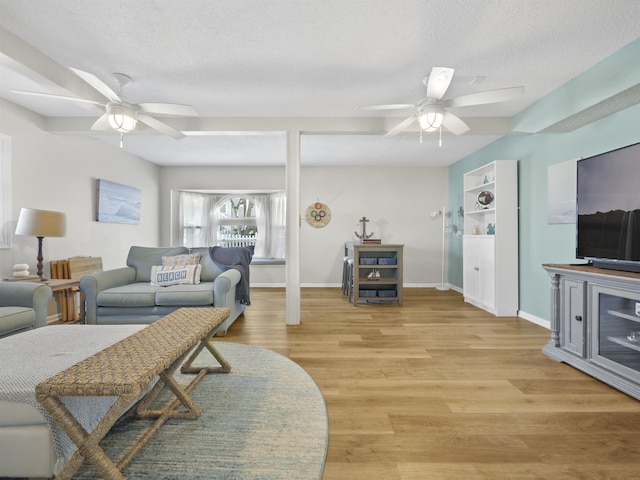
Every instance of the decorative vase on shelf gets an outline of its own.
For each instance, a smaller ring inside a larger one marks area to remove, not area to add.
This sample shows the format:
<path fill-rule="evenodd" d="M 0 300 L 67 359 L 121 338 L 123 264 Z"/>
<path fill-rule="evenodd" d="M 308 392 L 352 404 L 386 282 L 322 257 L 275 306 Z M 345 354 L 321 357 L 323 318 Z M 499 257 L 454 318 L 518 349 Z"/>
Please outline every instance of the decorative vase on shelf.
<path fill-rule="evenodd" d="M 495 224 L 493 223 L 489 223 L 487 226 L 487 234 L 490 235 L 495 235 Z"/>

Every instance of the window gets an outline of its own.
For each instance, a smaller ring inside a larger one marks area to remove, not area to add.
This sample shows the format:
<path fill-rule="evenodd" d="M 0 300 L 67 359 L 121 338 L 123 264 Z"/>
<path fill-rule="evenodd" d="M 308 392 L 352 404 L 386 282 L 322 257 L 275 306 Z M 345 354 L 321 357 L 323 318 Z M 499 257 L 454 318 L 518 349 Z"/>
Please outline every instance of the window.
<path fill-rule="evenodd" d="M 285 192 L 226 193 L 187 192 L 182 190 L 179 194 L 179 227 L 183 244 L 189 247 L 200 247 L 216 245 L 223 246 L 244 246 L 253 249 L 255 258 L 284 259 L 285 251 L 285 217 L 286 199 Z"/>
<path fill-rule="evenodd" d="M 249 247 L 253 252 L 256 242 L 258 229 L 257 224 L 255 200 L 253 196 L 247 195 L 229 195 L 218 201 L 215 208 L 214 212 L 217 222 L 216 237 L 217 235 L 217 245 L 224 246 L 242 246 Z"/>

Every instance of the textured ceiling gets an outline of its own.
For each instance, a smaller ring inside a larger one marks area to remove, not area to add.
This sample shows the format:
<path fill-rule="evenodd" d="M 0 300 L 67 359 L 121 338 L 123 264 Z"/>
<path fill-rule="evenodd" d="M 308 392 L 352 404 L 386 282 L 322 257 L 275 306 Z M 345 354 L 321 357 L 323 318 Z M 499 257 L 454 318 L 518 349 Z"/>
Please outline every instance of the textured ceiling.
<path fill-rule="evenodd" d="M 264 1 L 170 0 L 0 0 L 0 72 L 0 97 L 46 116 L 52 133 L 91 134 L 89 127 L 101 112 L 69 102 L 16 95 L 11 89 L 100 97 L 78 81 L 65 67 L 75 67 L 95 74 L 116 89 L 112 74 L 121 71 L 134 79 L 124 91 L 127 101 L 194 104 L 201 117 L 195 121 L 167 120 L 179 129 L 201 133 L 178 141 L 143 131 L 125 138 L 125 149 L 161 165 L 261 165 L 284 164 L 285 146 L 283 130 L 310 132 L 302 139 L 302 163 L 310 165 L 449 165 L 509 132 L 507 119 L 639 37 L 640 2 L 633 0 L 446 0 L 314 0 Z M 434 65 L 456 68 L 454 79 L 445 98 L 486 90 L 523 85 L 526 94 L 518 101 L 456 109 L 455 113 L 473 126 L 467 134 L 457 137 L 444 132 L 441 148 L 435 134 L 425 135 L 421 144 L 417 130 L 389 139 L 381 135 L 408 115 L 403 112 L 368 112 L 356 110 L 358 105 L 419 102 L 426 93 L 421 81 Z M 118 135 L 96 136 L 118 147 Z"/>

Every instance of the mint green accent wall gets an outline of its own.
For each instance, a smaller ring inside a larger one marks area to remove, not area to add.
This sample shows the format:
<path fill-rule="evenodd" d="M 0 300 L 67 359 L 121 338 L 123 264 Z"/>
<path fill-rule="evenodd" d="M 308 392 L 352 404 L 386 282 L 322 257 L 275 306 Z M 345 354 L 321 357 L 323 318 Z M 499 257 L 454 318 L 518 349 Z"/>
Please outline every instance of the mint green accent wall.
<path fill-rule="evenodd" d="M 549 279 L 541 265 L 545 263 L 572 263 L 577 261 L 575 255 L 575 224 L 547 224 L 547 167 L 561 162 L 588 157 L 627 145 L 640 142 L 640 103 L 569 133 L 546 133 L 515 135 L 504 137 L 449 167 L 449 209 L 453 214 L 451 220 L 455 223 L 456 213 L 463 202 L 463 173 L 495 160 L 518 160 L 519 222 L 519 311 L 547 320 L 550 318 Z M 640 81 L 640 39 L 638 39 L 513 117 L 514 131 L 516 123 L 522 130 L 537 131 L 625 90 L 636 87 Z M 449 250 L 448 283 L 463 288 L 462 269 L 462 238 L 449 234 Z"/>
<path fill-rule="evenodd" d="M 543 319 L 549 320 L 549 279 L 541 265 L 545 263 L 575 263 L 575 224 L 547 224 L 547 170 L 549 166 L 564 161 L 586 157 L 634 143 L 640 142 L 640 104 L 570 133 L 556 134 L 539 134 L 505 137 L 452 165 L 449 170 L 449 209 L 454 212 L 462 205 L 463 173 L 495 160 L 504 159 L 518 159 L 519 169 L 519 280 L 520 310 Z M 449 235 L 449 259 L 448 282 L 462 289 L 462 239 Z"/>

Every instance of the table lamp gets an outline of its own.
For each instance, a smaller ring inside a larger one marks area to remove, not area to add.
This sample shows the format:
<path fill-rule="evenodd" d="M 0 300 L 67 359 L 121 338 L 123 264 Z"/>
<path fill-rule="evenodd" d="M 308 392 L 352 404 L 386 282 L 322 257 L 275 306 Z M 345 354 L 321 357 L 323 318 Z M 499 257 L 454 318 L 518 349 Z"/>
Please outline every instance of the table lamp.
<path fill-rule="evenodd" d="M 61 237 L 65 236 L 66 230 L 66 217 L 64 213 L 52 211 L 22 208 L 19 215 L 15 233 L 16 235 L 33 236 L 37 237 L 38 241 L 37 273 L 41 280 L 43 280 L 43 261 L 42 246 L 44 237 Z"/>

